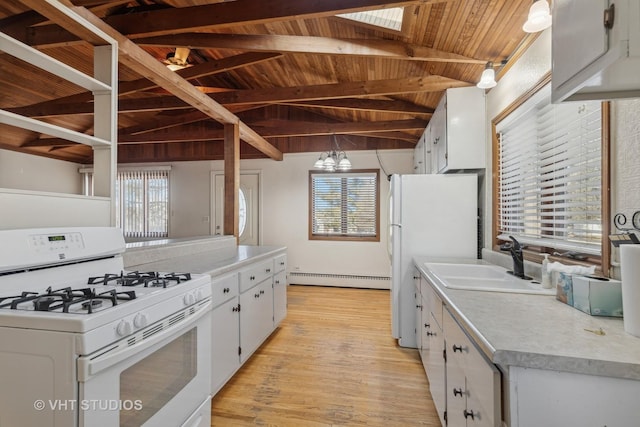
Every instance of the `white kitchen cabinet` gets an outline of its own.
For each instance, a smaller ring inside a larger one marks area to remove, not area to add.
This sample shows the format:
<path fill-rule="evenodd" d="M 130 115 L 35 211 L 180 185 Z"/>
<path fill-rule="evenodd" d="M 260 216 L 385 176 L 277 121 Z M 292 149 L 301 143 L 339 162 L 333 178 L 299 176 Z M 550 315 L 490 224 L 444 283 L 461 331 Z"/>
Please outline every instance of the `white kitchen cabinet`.
<path fill-rule="evenodd" d="M 422 345 L 421 356 L 426 373 L 429 380 L 430 391 L 442 425 L 446 424 L 444 416 L 446 409 L 445 374 L 445 361 L 444 354 L 445 344 L 443 331 L 440 323 L 442 316 L 442 302 L 425 279 L 421 279 L 421 288 L 423 312 L 422 323 Z"/>
<path fill-rule="evenodd" d="M 437 294 L 427 278 L 416 272 L 415 276 L 421 276 L 418 294 L 421 298 L 421 338 L 420 353 L 428 380 L 430 391 L 442 425 L 457 427 L 464 426 L 498 427 L 502 424 L 501 405 L 501 376 L 494 364 L 487 360 L 471 339 L 463 330 L 445 307 L 442 300 Z"/>
<path fill-rule="evenodd" d="M 499 427 L 502 423 L 501 416 L 500 373 L 494 365 L 486 359 L 448 311 L 444 309 L 443 316 L 443 328 L 445 336 L 446 352 L 447 421 L 449 426 L 455 427 L 466 426 Z"/>
<path fill-rule="evenodd" d="M 237 370 L 240 365 L 239 353 L 240 343 L 240 335 L 238 289 L 238 272 L 212 280 L 212 302 L 213 306 L 212 317 L 212 394 L 216 393 Z"/>
<path fill-rule="evenodd" d="M 552 102 L 586 100 L 602 100 L 618 98 L 640 97 L 640 2 L 633 0 L 553 0 L 552 23 Z M 605 24 L 608 18 L 609 25 Z"/>
<path fill-rule="evenodd" d="M 249 289 L 268 278 L 272 276 L 274 262 L 272 258 L 267 260 L 259 261 L 249 267 L 244 268 L 240 272 L 240 291 L 241 293 Z"/>
<path fill-rule="evenodd" d="M 272 280 L 271 276 L 255 286 L 240 294 L 240 304 L 241 308 L 240 315 L 240 346 L 241 350 L 240 357 L 240 362 L 244 363 L 262 343 L 273 330 L 273 295 Z"/>
<path fill-rule="evenodd" d="M 447 89 L 440 101 L 429 123 L 429 131 L 425 149 L 430 152 L 432 173 L 444 173 L 456 170 L 473 169 L 481 169 L 485 167 L 485 138 L 487 122 L 486 117 L 485 93 L 474 86 L 473 87 L 455 88 Z"/>
<path fill-rule="evenodd" d="M 416 313 L 415 314 L 415 323 L 416 345 L 417 350 L 422 354 L 423 346 L 423 337 L 424 335 L 422 330 L 424 329 L 422 325 L 423 315 L 423 304 L 421 294 L 421 277 L 420 272 L 416 269 L 414 269 L 413 279 L 414 283 L 414 304 Z"/>
<path fill-rule="evenodd" d="M 286 253 L 254 262 L 241 269 L 212 279 L 212 394 L 217 393 L 239 368 L 255 351 L 274 330 L 286 316 L 287 299 L 286 288 Z"/>
<path fill-rule="evenodd" d="M 278 256 L 274 257 L 273 264 L 273 270 L 274 274 L 273 281 L 273 324 L 276 328 L 286 316 L 287 312 L 287 283 L 286 276 L 287 258 L 286 253 Z"/>
<path fill-rule="evenodd" d="M 281 271 L 274 276 L 273 281 L 273 321 L 274 327 L 277 327 L 286 316 L 287 312 L 287 290 L 286 273 L 285 271 Z"/>
<path fill-rule="evenodd" d="M 427 127 L 421 136 L 416 145 L 414 149 L 413 162 L 413 173 L 420 174 L 430 173 L 431 168 L 427 161 L 427 144 L 429 129 L 429 127 Z"/>
<path fill-rule="evenodd" d="M 509 427 L 570 426 L 639 426 L 637 412 L 640 393 L 640 381 L 628 379 L 589 375 L 547 370 L 517 367 L 509 367 L 509 394 L 511 419 Z"/>

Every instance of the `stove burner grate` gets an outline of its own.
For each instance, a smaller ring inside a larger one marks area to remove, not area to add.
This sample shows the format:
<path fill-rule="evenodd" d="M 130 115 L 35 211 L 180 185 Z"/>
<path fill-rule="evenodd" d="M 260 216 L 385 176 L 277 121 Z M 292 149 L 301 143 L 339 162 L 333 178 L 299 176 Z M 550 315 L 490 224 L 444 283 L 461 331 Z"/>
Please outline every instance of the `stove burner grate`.
<path fill-rule="evenodd" d="M 24 292 L 20 295 L 16 296 L 0 298 L 0 302 L 9 300 L 8 302 L 0 304 L 0 308 L 20 309 L 22 304 L 32 302 L 32 307 L 34 311 L 60 311 L 67 313 L 78 304 L 81 304 L 81 309 L 88 314 L 92 313 L 95 308 L 102 307 L 104 301 L 110 301 L 112 306 L 118 305 L 118 301 L 126 301 L 136 299 L 135 291 L 130 291 L 118 292 L 114 289 L 98 293 L 93 289 L 89 288 L 75 289 L 68 287 L 54 290 L 50 286 L 44 293 L 28 292 Z"/>
<path fill-rule="evenodd" d="M 190 280 L 191 280 L 191 273 L 175 273 L 175 272 L 163 274 L 158 272 L 144 272 L 134 271 L 132 272 L 122 272 L 119 274 L 107 274 L 100 276 L 90 277 L 87 284 L 110 285 L 154 287 L 160 287 L 164 288 Z"/>

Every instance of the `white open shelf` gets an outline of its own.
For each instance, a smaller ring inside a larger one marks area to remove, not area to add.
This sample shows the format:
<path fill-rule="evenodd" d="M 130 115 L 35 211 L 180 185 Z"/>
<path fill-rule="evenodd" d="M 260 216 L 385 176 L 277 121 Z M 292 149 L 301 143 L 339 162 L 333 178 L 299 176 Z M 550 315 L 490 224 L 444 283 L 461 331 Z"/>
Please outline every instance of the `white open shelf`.
<path fill-rule="evenodd" d="M 68 29 L 86 41 L 93 42 L 93 76 L 88 75 L 0 31 L 0 50 L 87 90 L 93 92 L 94 116 L 94 135 L 89 135 L 51 123 L 14 113 L 0 108 L 0 123 L 93 147 L 94 193 L 97 197 L 89 198 L 77 195 L 81 199 L 91 200 L 92 205 L 100 207 L 91 214 L 100 218 L 100 225 L 115 225 L 115 177 L 117 161 L 117 124 L 118 42 L 61 2 L 46 2 L 54 8 L 48 17 L 55 22 L 64 22 Z M 68 195 L 29 193 L 22 196 L 31 204 L 51 199 L 60 200 L 61 212 L 67 212 L 62 217 L 77 218 L 77 205 L 68 201 L 74 198 Z M 30 210 L 25 208 L 25 213 Z"/>

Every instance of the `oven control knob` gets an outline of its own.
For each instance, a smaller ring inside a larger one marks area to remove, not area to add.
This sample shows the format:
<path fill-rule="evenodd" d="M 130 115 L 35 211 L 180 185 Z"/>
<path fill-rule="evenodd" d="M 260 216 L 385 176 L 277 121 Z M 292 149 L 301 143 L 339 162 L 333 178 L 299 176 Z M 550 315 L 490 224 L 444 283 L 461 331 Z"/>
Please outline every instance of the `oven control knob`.
<path fill-rule="evenodd" d="M 195 292 L 195 297 L 196 301 L 200 301 L 204 298 L 203 293 L 201 289 L 197 289 Z"/>
<path fill-rule="evenodd" d="M 132 327 L 131 322 L 130 322 L 126 320 L 121 320 L 117 326 L 116 328 L 116 332 L 118 335 L 123 337 L 128 335 L 132 333 Z"/>
<path fill-rule="evenodd" d="M 186 307 L 195 303 L 195 298 L 193 294 L 189 293 L 184 295 L 183 300 Z"/>
<path fill-rule="evenodd" d="M 142 328 L 148 325 L 148 317 L 146 314 L 142 313 L 138 313 L 134 318 L 134 319 L 133 323 L 136 328 Z"/>

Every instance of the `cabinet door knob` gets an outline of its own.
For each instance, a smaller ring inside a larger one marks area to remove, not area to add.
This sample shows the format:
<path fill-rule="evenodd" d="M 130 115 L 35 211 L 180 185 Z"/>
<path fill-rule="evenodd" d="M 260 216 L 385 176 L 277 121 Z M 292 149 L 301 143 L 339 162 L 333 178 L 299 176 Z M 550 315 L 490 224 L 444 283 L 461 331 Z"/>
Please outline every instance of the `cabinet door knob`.
<path fill-rule="evenodd" d="M 269 269 L 268 267 L 266 270 L 267 273 L 270 273 L 271 271 L 270 267 Z"/>
<path fill-rule="evenodd" d="M 260 290 L 259 294 L 260 292 L 260 295 L 262 295 L 266 292 L 264 290 Z"/>
<path fill-rule="evenodd" d="M 430 328 L 430 324 L 426 323 L 424 325 L 425 328 Z"/>
<path fill-rule="evenodd" d="M 474 415 L 473 411 L 469 411 L 465 409 L 463 412 L 465 419 L 470 418 L 473 420 L 474 419 Z"/>
<path fill-rule="evenodd" d="M 429 336 L 436 336 L 436 333 L 431 332 L 427 332 L 426 335 Z"/>
<path fill-rule="evenodd" d="M 462 396 L 463 394 L 463 392 L 461 388 L 454 388 L 453 391 L 454 398 L 456 396 Z"/>
<path fill-rule="evenodd" d="M 254 293 L 254 298 L 259 298 L 260 296 L 259 292 L 258 294 L 257 292 L 255 295 Z"/>
<path fill-rule="evenodd" d="M 463 348 L 463 347 L 458 345 L 453 345 L 453 352 L 461 352 L 462 354 Z"/>
<path fill-rule="evenodd" d="M 223 293 L 227 293 L 230 292 L 230 288 L 224 288 L 223 291 Z"/>

